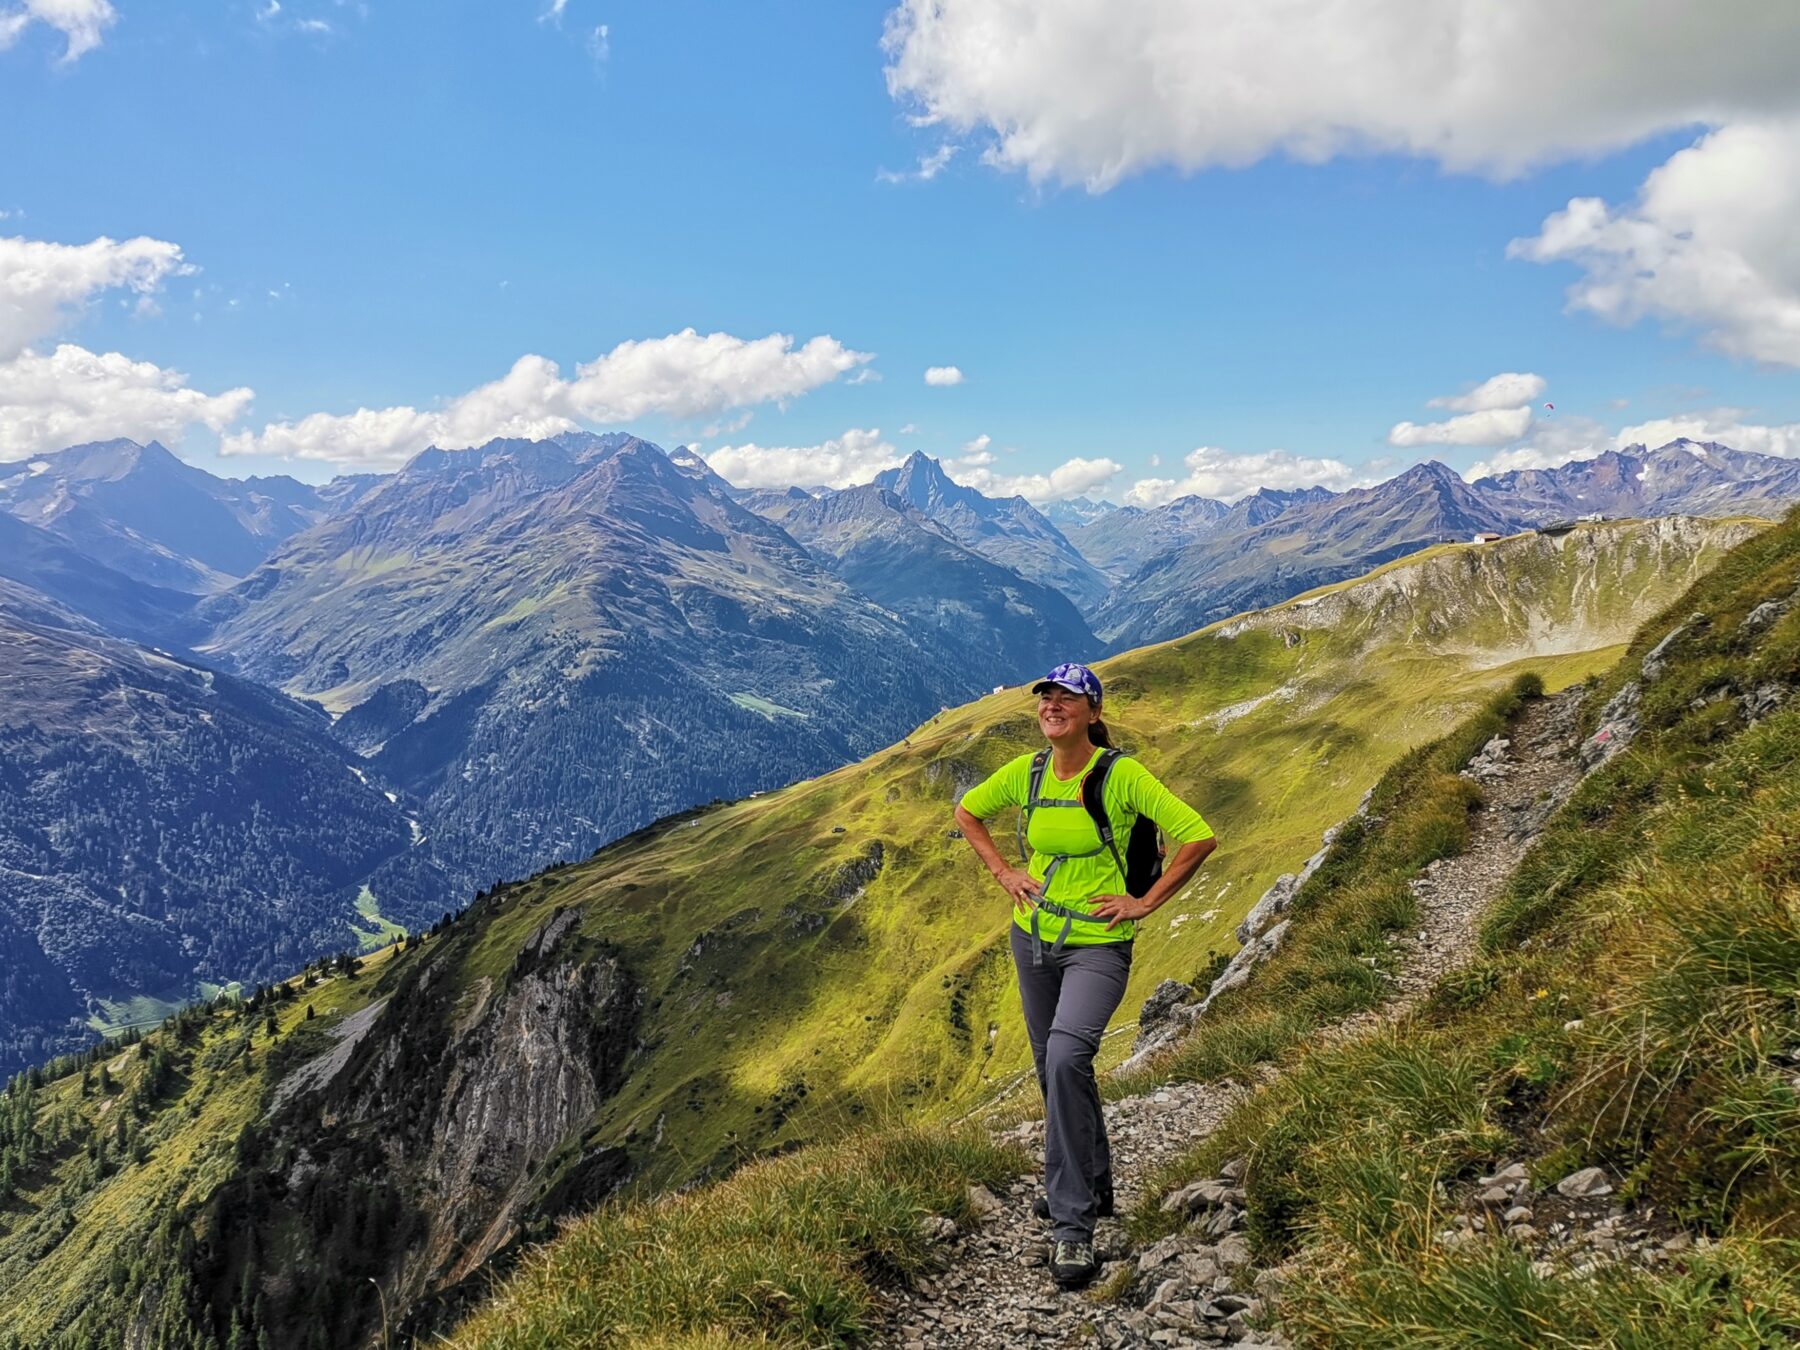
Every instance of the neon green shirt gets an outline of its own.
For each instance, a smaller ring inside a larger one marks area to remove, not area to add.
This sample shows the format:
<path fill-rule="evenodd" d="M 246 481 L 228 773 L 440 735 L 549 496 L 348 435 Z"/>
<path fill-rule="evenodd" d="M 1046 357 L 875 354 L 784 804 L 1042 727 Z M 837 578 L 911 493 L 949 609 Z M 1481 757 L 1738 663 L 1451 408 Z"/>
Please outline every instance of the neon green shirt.
<path fill-rule="evenodd" d="M 1114 764 L 1106 785 L 1105 807 L 1121 854 L 1139 815 L 1149 816 L 1172 846 L 1213 838 L 1213 832 L 1201 816 L 1160 782 L 1136 759 L 1125 755 Z M 1083 854 L 1102 845 L 1097 828 L 1084 809 L 1052 808 L 1032 811 L 1027 841 L 1032 851 L 1026 870 L 1041 882 L 1056 854 Z M 1096 896 L 1125 894 L 1125 879 L 1109 850 L 1087 857 L 1070 857 L 1058 868 L 1045 898 L 1072 909 L 1091 913 Z M 1007 807 L 1022 807 L 1028 798 L 1032 752 L 1008 762 L 965 794 L 960 805 L 972 815 L 986 821 Z M 1108 930 L 1103 923 L 1075 923 L 1067 940 L 1069 946 L 1121 941 L 1132 938 L 1136 925 L 1128 920 Z M 1054 760 L 1047 764 L 1040 787 L 1040 799 L 1079 800 L 1081 781 L 1100 754 L 1099 748 L 1076 777 L 1063 781 L 1055 774 Z M 1040 926 L 1060 933 L 1062 918 L 1044 915 Z M 1015 914 L 1015 924 L 1030 932 L 1030 916 Z M 1006 853 L 1006 840 L 996 841 Z"/>

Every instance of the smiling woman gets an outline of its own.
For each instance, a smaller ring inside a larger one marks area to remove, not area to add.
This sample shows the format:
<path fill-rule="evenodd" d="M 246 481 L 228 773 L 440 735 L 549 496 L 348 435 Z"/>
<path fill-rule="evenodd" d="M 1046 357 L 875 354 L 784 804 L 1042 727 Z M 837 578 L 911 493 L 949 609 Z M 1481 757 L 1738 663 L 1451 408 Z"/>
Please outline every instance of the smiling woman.
<path fill-rule="evenodd" d="M 1112 1212 L 1111 1162 L 1092 1061 L 1103 1033 L 1124 994 L 1137 923 L 1179 892 L 1217 843 L 1205 821 L 1136 761 L 1113 748 L 1102 715 L 1103 686 L 1087 666 L 1060 664 L 1033 687 L 1048 748 L 1014 759 L 965 795 L 954 813 L 964 835 L 1013 902 L 1012 948 L 1024 1015 L 1046 1113 L 1045 1194 L 1037 1212 L 1053 1221 L 1052 1277 L 1067 1287 L 1087 1283 L 1098 1270 L 1092 1238 L 1095 1220 Z M 1177 849 L 1147 886 L 1130 873 L 1118 840 L 1130 840 L 1140 817 L 1151 821 Z M 1032 854 L 1023 868 L 1006 864 L 984 823 L 1008 805 L 1020 808 Z M 1061 930 L 1052 942 L 1045 937 L 1044 915 Z"/>

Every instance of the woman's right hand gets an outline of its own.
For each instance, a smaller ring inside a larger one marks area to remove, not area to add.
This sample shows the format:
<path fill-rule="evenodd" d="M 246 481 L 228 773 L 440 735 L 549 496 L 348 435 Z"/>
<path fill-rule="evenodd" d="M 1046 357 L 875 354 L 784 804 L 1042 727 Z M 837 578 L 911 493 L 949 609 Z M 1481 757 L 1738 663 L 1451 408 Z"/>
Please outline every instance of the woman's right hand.
<path fill-rule="evenodd" d="M 994 874 L 997 881 L 1012 898 L 1016 909 L 1024 911 L 1034 908 L 1040 892 L 1040 883 L 1026 870 L 1013 867 L 1007 867 Z"/>

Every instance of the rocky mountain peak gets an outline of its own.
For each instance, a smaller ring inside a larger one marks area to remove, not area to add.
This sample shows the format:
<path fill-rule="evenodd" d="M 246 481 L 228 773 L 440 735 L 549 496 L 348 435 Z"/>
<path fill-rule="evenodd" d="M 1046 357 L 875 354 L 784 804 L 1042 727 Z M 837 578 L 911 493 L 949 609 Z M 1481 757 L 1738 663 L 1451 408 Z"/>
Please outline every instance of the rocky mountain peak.
<path fill-rule="evenodd" d="M 919 451 L 914 451 L 898 469 L 886 470 L 876 475 L 874 483 L 893 492 L 913 505 L 929 513 L 945 505 L 962 505 L 978 511 L 988 499 L 975 490 L 956 483 L 947 474 L 940 461 Z"/>

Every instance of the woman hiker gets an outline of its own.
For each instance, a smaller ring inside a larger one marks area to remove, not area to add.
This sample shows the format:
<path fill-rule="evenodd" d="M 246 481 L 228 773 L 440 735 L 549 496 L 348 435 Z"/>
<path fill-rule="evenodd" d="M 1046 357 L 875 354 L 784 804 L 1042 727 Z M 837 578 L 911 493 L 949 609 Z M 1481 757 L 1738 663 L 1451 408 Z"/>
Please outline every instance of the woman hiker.
<path fill-rule="evenodd" d="M 1053 1221 L 1051 1276 L 1066 1288 L 1088 1283 L 1099 1269 L 1092 1242 L 1096 1218 L 1112 1214 L 1111 1163 L 1093 1062 L 1105 1027 L 1124 996 L 1136 923 L 1180 891 L 1217 843 L 1207 823 L 1133 758 L 1113 755 L 1102 715 L 1102 684 L 1084 665 L 1060 664 L 1035 686 L 1040 726 L 1050 749 L 1022 755 L 967 792 L 954 812 L 964 836 L 1014 903 L 1011 945 L 1034 1062 L 1045 1105 L 1045 1195 L 1037 1211 Z M 1128 894 L 1123 853 L 1139 815 L 1155 823 L 1172 849 L 1160 877 L 1140 898 Z M 1023 870 L 1005 861 L 983 822 L 1007 807 L 1024 808 L 1031 857 Z M 1113 840 L 1104 838 L 1083 802 L 1083 780 L 1097 767 L 1105 774 L 1099 785 Z"/>

